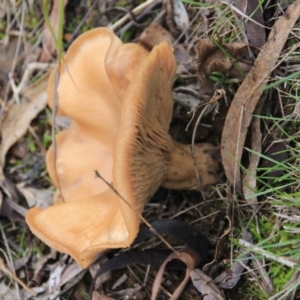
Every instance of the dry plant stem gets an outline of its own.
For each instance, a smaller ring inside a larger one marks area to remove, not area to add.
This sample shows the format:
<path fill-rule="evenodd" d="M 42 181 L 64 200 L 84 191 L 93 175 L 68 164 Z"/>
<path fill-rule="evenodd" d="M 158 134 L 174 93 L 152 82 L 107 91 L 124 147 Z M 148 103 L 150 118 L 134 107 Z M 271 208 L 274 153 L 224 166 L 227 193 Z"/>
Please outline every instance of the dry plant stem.
<path fill-rule="evenodd" d="M 112 289 L 114 289 L 119 286 L 123 283 L 128 279 L 128 276 L 124 273 L 114 284 L 112 287 Z M 138 283 L 141 287 L 143 283 L 142 281 L 138 276 L 134 270 L 128 265 L 126 266 L 129 271 L 135 279 L 137 283 Z"/>
<path fill-rule="evenodd" d="M 147 283 L 148 279 L 151 266 L 149 265 L 148 265 L 146 270 L 142 286 L 145 287 Z"/>
<path fill-rule="evenodd" d="M 154 232 L 157 237 L 172 251 L 177 255 L 179 255 L 179 253 L 162 237 L 152 226 L 141 214 L 137 212 L 127 200 L 121 195 L 119 193 L 114 187 L 112 184 L 105 180 L 97 170 L 95 170 L 95 175 L 103 181 L 120 199 L 130 207 L 130 209 L 136 212 L 136 213 L 143 222 L 149 227 L 152 232 Z"/>
<path fill-rule="evenodd" d="M 143 23 L 139 23 L 137 19 L 133 13 L 132 14 L 131 10 L 124 7 L 114 7 L 106 10 L 106 12 L 113 10 L 124 12 L 130 15 L 131 21 L 126 25 L 129 25 L 130 28 L 132 24 L 136 26 L 137 27 L 142 27 L 140 28 L 147 27 L 152 21 L 153 20 L 149 20 Z M 145 12 L 147 13 L 147 10 L 146 10 L 141 14 L 140 14 L 139 18 L 142 17 Z M 125 28 L 128 26 L 124 26 L 123 31 L 125 30 L 125 31 L 129 28 Z"/>
<path fill-rule="evenodd" d="M 299 286 L 300 272 L 299 270 L 297 270 L 292 277 L 289 282 L 285 285 L 284 289 L 280 291 L 268 299 L 271 300 L 279 300 L 292 299 L 296 299 L 295 294 L 296 291 L 299 290 L 294 288 Z M 291 296 L 291 291 L 293 291 L 292 294 Z"/>
<path fill-rule="evenodd" d="M 239 243 L 243 246 L 249 249 L 249 251 L 259 254 L 260 254 L 267 258 L 275 261 L 291 268 L 295 268 L 300 271 L 300 268 L 296 266 L 300 263 L 297 261 L 293 261 L 290 259 L 289 259 L 275 255 L 248 242 L 244 240 L 240 239 L 239 238 Z"/>
<path fill-rule="evenodd" d="M 215 249 L 216 249 L 214 259 L 208 263 L 204 266 L 202 270 L 205 272 L 216 262 L 218 253 L 219 250 L 225 237 L 231 233 L 231 238 L 233 238 L 233 234 L 232 225 L 234 222 L 233 215 L 234 217 L 233 210 L 234 200 L 232 196 L 230 188 L 227 185 L 226 189 L 227 199 L 228 203 L 226 211 L 226 218 L 228 222 L 228 225 L 223 232 L 221 236 L 218 240 Z M 233 245 L 231 242 L 231 265 L 233 262 Z"/>
<path fill-rule="evenodd" d="M 15 70 L 16 67 L 19 54 L 21 45 L 21 40 L 23 36 L 25 15 L 26 3 L 27 2 L 23 2 L 22 7 L 21 20 L 20 29 L 20 33 L 18 37 L 17 45 L 14 57 L 12 64 L 11 70 L 9 74 L 9 81 L 12 87 L 15 86 L 16 86 L 13 78 L 13 74 Z M 15 100 L 18 104 L 20 101 L 19 95 L 14 95 Z M 5 97 L 8 96 L 8 94 L 6 94 Z"/>
<path fill-rule="evenodd" d="M 191 149 L 193 162 L 194 168 L 195 171 L 198 184 L 198 187 L 201 187 L 201 183 L 197 166 L 196 156 L 195 151 L 195 140 L 197 129 L 199 125 L 200 121 L 202 118 L 204 114 L 208 108 L 208 106 L 205 106 L 203 110 L 201 112 L 197 120 L 193 130 L 192 139 Z"/>
<path fill-rule="evenodd" d="M 98 1 L 94 1 L 84 16 L 75 29 L 72 33 L 70 40 L 68 40 L 68 45 L 70 45 L 74 40 L 74 39 L 79 33 L 81 29 L 90 15 L 91 13 L 94 9 L 98 3 Z"/>
<path fill-rule="evenodd" d="M 204 105 L 206 105 L 200 114 L 197 120 L 193 130 L 192 141 L 191 149 L 194 168 L 196 174 L 198 185 L 198 187 L 201 187 L 201 183 L 197 165 L 197 159 L 195 151 L 195 139 L 198 126 L 200 122 L 200 121 L 208 108 L 209 108 L 210 104 L 211 104 L 219 100 L 223 97 L 224 93 L 224 91 L 222 90 L 216 90 L 212 98 L 209 102 Z"/>
<path fill-rule="evenodd" d="M 25 88 L 28 83 L 33 72 L 37 70 L 46 70 L 52 65 L 49 63 L 42 63 L 36 62 L 32 62 L 28 64 L 25 70 L 20 83 L 17 87 L 14 82 L 14 81 L 11 82 L 13 91 L 15 97 L 19 97 L 19 95 L 24 88 Z"/>
<path fill-rule="evenodd" d="M 242 152 L 242 148 L 241 144 L 240 146 L 241 141 L 240 140 L 242 123 L 243 119 L 244 112 L 244 108 L 241 107 L 240 109 L 238 121 L 237 126 L 237 140 L 235 144 L 234 151 L 235 149 L 235 154 L 233 157 L 231 154 L 231 159 L 234 160 L 235 164 L 234 163 L 233 178 L 233 195 L 236 195 L 236 189 L 241 193 L 242 193 L 242 189 L 240 175 L 240 165 L 236 159 L 236 157 L 240 157 L 243 155 L 239 153 Z"/>
<path fill-rule="evenodd" d="M 259 208 L 258 201 L 256 196 L 252 196 L 257 186 L 257 169 L 260 159 L 259 155 L 251 153 L 249 159 L 248 171 L 246 173 L 243 179 L 243 190 L 244 196 L 247 202 L 252 208 L 256 212 Z M 260 118 L 253 118 L 250 126 L 251 132 L 251 146 L 252 150 L 258 153 L 261 153 L 262 149 L 261 150 L 262 140 L 262 134 L 260 129 L 261 127 L 261 122 Z M 259 102 L 254 112 L 255 115 L 259 115 L 267 97 L 263 97 Z"/>
<path fill-rule="evenodd" d="M 187 28 L 181 32 L 179 36 L 177 38 L 172 45 L 174 47 L 176 47 L 179 43 L 181 39 L 185 36 L 186 38 L 185 44 L 186 43 L 194 36 L 194 34 L 200 26 L 200 24 L 198 24 L 193 30 L 193 32 L 189 34 L 188 33 L 189 28 Z M 190 22 L 190 24 L 193 24 L 198 23 L 199 17 L 200 19 L 201 11 L 200 9 L 195 15 L 193 18 Z M 191 27 L 192 29 L 192 26 Z"/>
<path fill-rule="evenodd" d="M 58 87 L 60 75 L 60 63 L 59 61 L 59 66 L 56 71 L 55 73 L 54 96 L 53 102 L 52 119 L 52 128 L 51 132 L 52 138 L 53 148 L 53 152 L 54 170 L 56 178 L 60 178 L 58 177 L 57 168 L 57 147 L 55 129 L 56 131 L 56 119 L 57 113 L 59 106 L 59 102 Z M 63 203 L 64 202 L 65 202 L 61 187 L 59 180 L 58 179 L 57 184 L 58 189 Z"/>
<path fill-rule="evenodd" d="M 160 285 L 160 287 L 159 287 L 162 293 L 163 292 L 168 298 L 169 300 L 172 296 L 172 295 L 164 286 Z M 153 280 L 152 276 L 149 276 L 148 280 L 148 284 L 149 286 L 153 286 L 153 285 L 155 278 Z M 136 267 L 136 268 L 139 272 L 143 272 L 143 271 L 139 266 L 139 265 L 134 266 Z M 149 264 L 148 268 L 149 266 L 149 272 L 151 268 L 151 267 Z M 146 285 L 143 286 L 146 287 Z"/>
<path fill-rule="evenodd" d="M 29 293 L 33 296 L 36 297 L 37 295 L 37 293 L 35 292 L 23 282 L 15 275 L 14 275 L 12 271 L 5 267 L 5 265 L 2 259 L 0 257 L 0 270 L 12 279 L 18 283 Z"/>
<path fill-rule="evenodd" d="M 191 225 L 195 223 L 197 223 L 205 219 L 209 219 L 213 216 L 218 214 L 222 212 L 222 210 L 218 210 L 214 212 L 201 217 L 193 220 L 194 221 L 192 221 L 187 224 Z M 206 197 L 205 199 L 204 197 L 205 202 L 202 203 L 205 204 L 209 201 L 206 201 Z"/>
<path fill-rule="evenodd" d="M 13 261 L 9 245 L 1 222 L 0 223 L 0 229 L 1 233 L 4 243 L 7 253 L 7 255 L 0 247 L 0 249 L 3 253 L 7 260 L 9 267 L 12 271 L 8 270 L 14 275 L 12 276 L 15 276 L 14 272 Z M 19 292 L 19 288 L 18 285 L 15 280 L 14 285 L 15 283 L 15 288 L 17 292 L 18 297 L 20 298 Z M 4 266 L 4 263 L 3 264 Z"/>
<path fill-rule="evenodd" d="M 234 11 L 241 16 L 247 20 L 245 21 L 249 21 L 257 25 L 266 29 L 270 29 L 270 28 L 261 24 L 253 19 L 249 16 L 247 15 L 232 4 L 227 1 L 221 0 L 223 1 L 219 1 L 222 3 L 226 5 L 232 10 Z"/>
<path fill-rule="evenodd" d="M 138 21 L 142 19 L 145 15 L 149 14 L 157 4 L 158 3 L 154 2 L 146 8 L 141 14 L 136 17 L 134 16 L 136 15 L 132 14 L 131 10 L 127 10 L 127 11 L 130 15 L 131 21 L 130 21 L 121 28 L 120 29 L 118 33 L 121 36 L 119 37 L 123 37 L 126 32 L 133 26 L 140 27 L 147 27 L 151 22 L 155 22 L 160 16 L 163 12 L 164 14 L 164 10 L 161 11 L 155 18 L 156 19 L 149 19 L 151 20 L 144 22 L 146 23 L 138 23 Z M 132 41 L 135 42 L 135 40 Z"/>
<path fill-rule="evenodd" d="M 149 0 L 145 2 L 133 9 L 132 12 L 135 15 L 139 14 L 150 5 L 155 2 L 157 2 L 157 0 Z M 130 20 L 130 14 L 127 14 L 115 23 L 113 25 L 109 26 L 109 28 L 115 31 L 116 30 L 128 21 Z"/>
<path fill-rule="evenodd" d="M 264 263 L 253 254 L 252 254 L 251 258 L 254 269 L 256 269 L 258 272 L 258 276 L 257 276 L 254 274 L 255 277 L 260 277 L 262 280 L 263 281 L 259 284 L 267 295 L 270 295 L 274 293 L 274 287 L 271 279 L 265 267 L 265 263 Z"/>
<path fill-rule="evenodd" d="M 9 73 L 9 81 L 11 84 L 12 80 L 12 75 L 15 69 L 17 63 L 17 59 L 19 52 L 21 44 L 22 33 L 18 37 L 17 45 L 15 53 L 10 72 Z M 9 95 L 12 85 L 7 83 L 6 87 L 2 105 L 2 109 L 0 113 L 0 127 L 2 124 L 4 115 L 3 111 L 4 112 L 6 108 Z M 8 46 L 9 40 L 10 34 L 9 34 L 11 27 L 11 9 L 7 9 L 5 12 L 7 17 L 7 22 L 8 26 L 6 26 L 4 45 Z M 23 8 L 22 12 L 22 16 L 24 15 L 23 11 L 25 10 Z M 25 2 L 22 6 L 22 8 L 25 4 Z"/>

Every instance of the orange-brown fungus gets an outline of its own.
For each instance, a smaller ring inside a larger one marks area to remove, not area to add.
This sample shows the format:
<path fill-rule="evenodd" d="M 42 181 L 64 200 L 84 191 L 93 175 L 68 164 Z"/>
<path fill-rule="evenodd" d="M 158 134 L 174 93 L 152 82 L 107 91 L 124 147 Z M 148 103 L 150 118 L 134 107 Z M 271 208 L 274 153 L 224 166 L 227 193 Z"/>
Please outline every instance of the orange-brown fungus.
<path fill-rule="evenodd" d="M 50 246 L 61 252 L 70 254 L 82 267 L 87 267 L 96 259 L 98 254 L 105 249 L 127 247 L 132 243 L 138 232 L 140 220 L 137 213 L 142 213 L 144 206 L 162 183 L 167 187 L 178 188 L 194 187 L 195 181 L 190 182 L 190 176 L 195 177 L 190 157 L 187 152 L 183 160 L 178 159 L 178 154 L 184 146 L 174 142 L 168 133 L 173 108 L 172 83 L 176 68 L 174 56 L 169 45 L 163 41 L 149 53 L 137 44 L 123 44 L 109 29 L 99 28 L 83 34 L 72 44 L 62 62 L 59 71 L 58 98 L 59 114 L 69 116 L 72 120 L 70 127 L 57 135 L 57 149 L 50 148 L 47 154 L 47 168 L 54 185 L 58 188 L 54 198 L 54 205 L 44 210 L 36 207 L 29 210 L 26 220 L 33 233 Z M 201 153 L 198 160 L 212 165 L 200 166 L 200 179 L 205 184 L 213 184 L 216 178 L 210 175 L 216 164 L 201 147 Z M 49 105 L 53 107 L 55 96 L 55 85 L 58 66 L 53 71 L 49 82 L 48 91 Z M 107 181 L 111 182 L 120 195 L 129 202 L 133 209 L 128 206 L 111 188 L 94 175 L 96 169 Z M 174 179 L 174 167 L 179 169 Z M 178 184 L 180 180 L 186 182 Z M 185 174 L 180 175 L 183 169 Z"/>

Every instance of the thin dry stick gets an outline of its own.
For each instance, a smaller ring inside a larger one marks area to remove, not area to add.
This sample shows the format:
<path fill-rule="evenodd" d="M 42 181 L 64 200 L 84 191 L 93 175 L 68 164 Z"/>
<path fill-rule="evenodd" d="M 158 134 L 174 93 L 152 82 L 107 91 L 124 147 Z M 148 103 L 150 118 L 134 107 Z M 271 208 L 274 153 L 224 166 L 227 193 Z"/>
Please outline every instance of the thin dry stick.
<path fill-rule="evenodd" d="M 83 26 L 86 22 L 92 12 L 95 8 L 98 3 L 98 1 L 94 1 L 84 16 L 75 29 L 72 33 L 72 37 L 71 38 L 68 42 L 68 46 L 69 45 L 73 42 L 74 38 L 75 37 L 77 36 Z"/>
<path fill-rule="evenodd" d="M 45 0 L 43 4 L 43 11 L 45 22 L 50 32 L 57 54 L 58 60 L 58 64 L 57 68 L 55 72 L 54 83 L 54 97 L 53 102 L 52 125 L 52 132 L 51 132 L 53 147 L 54 171 L 57 179 L 57 183 L 58 189 L 62 199 L 62 202 L 65 202 L 63 196 L 61 186 L 58 177 L 57 169 L 56 165 L 57 157 L 57 146 L 55 133 L 56 125 L 55 127 L 56 121 L 56 116 L 59 106 L 59 99 L 58 88 L 60 76 L 61 61 L 63 61 L 63 40 L 62 36 L 63 34 L 64 12 L 64 8 L 67 1 L 65 0 L 59 0 L 58 5 L 57 33 L 56 31 L 55 33 L 50 20 L 52 12 L 50 14 L 49 10 L 48 1 Z M 55 9 L 54 7 L 51 9 Z"/>
<path fill-rule="evenodd" d="M 193 162 L 194 167 L 198 183 L 198 187 L 201 187 L 201 183 L 198 170 L 197 167 L 197 165 L 195 153 L 195 142 L 196 132 L 199 124 L 204 114 L 211 104 L 221 99 L 224 95 L 224 90 L 216 90 L 211 100 L 204 104 L 199 105 L 197 108 L 198 108 L 205 105 L 204 109 L 201 112 L 197 120 L 193 130 L 192 139 L 191 150 Z"/>
<path fill-rule="evenodd" d="M 191 152 L 193 161 L 194 169 L 196 174 L 198 185 L 198 187 L 201 187 L 201 183 L 198 170 L 197 168 L 197 164 L 195 154 L 195 139 L 196 133 L 199 123 L 209 106 L 208 105 L 204 107 L 204 108 L 201 112 L 198 118 L 194 127 L 192 137 Z"/>
<path fill-rule="evenodd" d="M 5 247 L 7 251 L 7 262 L 9 266 L 12 270 L 14 270 L 13 267 L 13 261 L 9 245 L 1 222 L 0 223 L 0 229 L 1 233 L 4 243 Z M 16 282 L 14 282 L 16 291 L 17 291 L 18 298 L 20 298 L 19 292 L 19 288 Z M 14 275 L 13 271 L 10 272 Z M 2 250 L 1 247 L 0 250 Z M 4 250 L 3 253 L 5 253 Z"/>
<path fill-rule="evenodd" d="M 297 260 L 293 261 L 291 258 L 287 259 L 287 258 L 276 255 L 267 251 L 248 242 L 242 239 L 239 239 L 239 243 L 243 246 L 249 249 L 249 251 L 259 254 L 260 254 L 267 258 L 275 261 L 291 268 L 295 268 L 300 271 L 299 267 L 296 267 L 299 265 L 299 261 Z"/>
<path fill-rule="evenodd" d="M 17 44 L 13 61 L 12 60 L 12 65 L 9 74 L 9 80 L 10 84 L 7 84 L 5 90 L 2 107 L 2 109 L 0 112 L 0 126 L 1 126 L 4 119 L 4 112 L 6 108 L 9 95 L 12 86 L 11 84 L 13 76 L 11 75 L 13 74 L 17 64 L 17 59 L 20 51 L 22 34 L 21 33 L 18 37 Z M 8 45 L 9 41 L 10 33 L 11 25 L 12 27 L 11 20 L 11 8 L 10 8 L 6 10 L 7 22 L 5 38 L 5 45 Z M 22 10 L 21 19 L 22 23 L 21 25 L 21 29 L 23 28 L 25 13 L 25 11 L 24 11 L 26 3 L 24 2 L 22 6 Z"/>
<path fill-rule="evenodd" d="M 13 74 L 17 65 L 18 61 L 18 57 L 20 53 L 22 39 L 23 33 L 25 36 L 24 31 L 25 12 L 26 8 L 26 2 L 23 2 L 21 16 L 20 33 L 18 37 L 17 44 L 10 72 L 9 73 L 9 81 L 12 87 L 16 86 L 15 85 L 15 82 L 13 78 Z M 14 94 L 15 101 L 20 104 L 20 100 L 19 96 Z M 6 94 L 5 97 L 8 96 L 8 94 Z"/>
<path fill-rule="evenodd" d="M 120 199 L 134 211 L 145 224 L 149 227 L 151 231 L 155 233 L 164 244 L 171 250 L 178 255 L 179 255 L 179 252 L 178 252 L 164 239 L 162 235 L 160 235 L 146 219 L 138 212 L 135 209 L 114 187 L 113 184 L 109 183 L 106 179 L 102 177 L 100 173 L 96 170 L 95 171 L 95 175 L 103 181 Z"/>
<path fill-rule="evenodd" d="M 36 297 L 37 295 L 38 294 L 29 287 L 21 280 L 10 270 L 5 266 L 4 262 L 0 257 L 0 270 L 8 276 L 13 280 L 20 284 L 25 290 L 33 296 Z"/>
<path fill-rule="evenodd" d="M 237 184 L 236 185 L 239 169 L 239 165 L 237 164 L 235 164 L 234 173 L 233 184 L 233 189 L 232 204 L 231 209 L 232 223 L 234 223 L 235 214 L 234 213 L 235 209 L 236 197 L 237 194 L 236 191 L 237 186 L 240 193 L 242 190 L 240 179 L 239 177 L 238 187 Z M 245 107 L 241 107 L 240 116 L 240 120 L 238 130 L 238 136 L 240 136 L 242 120 L 243 120 L 244 108 Z M 233 243 L 231 242 L 230 256 L 231 264 L 233 263 L 234 251 Z M 238 156 L 240 143 L 240 140 L 238 137 L 236 145 L 236 152 L 235 152 Z M 232 229 L 230 233 L 231 237 L 231 241 L 232 241 L 234 237 L 234 233 Z"/>
<path fill-rule="evenodd" d="M 247 15 L 232 4 L 230 3 L 229 2 L 229 1 L 224 0 L 220 2 L 226 5 L 231 9 L 237 13 L 238 14 L 245 18 L 246 23 L 248 21 L 249 21 L 263 28 L 268 29 L 272 29 L 269 27 L 265 26 L 251 18 L 251 17 Z"/>
<path fill-rule="evenodd" d="M 59 105 L 59 98 L 58 89 L 60 74 L 60 64 L 62 63 L 58 62 L 58 67 L 55 73 L 54 86 L 54 97 L 53 101 L 52 120 L 52 127 L 51 132 L 52 138 L 54 166 L 55 177 L 57 178 L 57 186 L 63 203 L 64 201 L 65 203 L 64 199 L 61 186 L 60 183 L 57 170 L 57 145 L 55 132 L 56 126 L 56 116 L 58 111 Z"/>
<path fill-rule="evenodd" d="M 148 265 L 146 270 L 145 275 L 142 286 L 145 287 L 146 287 L 148 279 L 151 266 L 149 265 Z"/>
<path fill-rule="evenodd" d="M 140 13 L 154 2 L 159 2 L 156 0 L 149 0 L 145 2 L 133 9 L 132 12 L 135 16 L 136 15 Z M 113 30 L 115 30 L 114 31 L 120 27 L 125 23 L 130 20 L 130 14 L 127 14 L 115 23 L 112 25 L 108 27 Z"/>
<path fill-rule="evenodd" d="M 62 202 L 65 202 L 57 171 L 57 145 L 55 132 L 56 126 L 56 117 L 59 107 L 59 97 L 58 88 L 60 77 L 60 75 L 61 61 L 63 62 L 65 67 L 66 71 L 70 77 L 76 89 L 77 89 L 77 87 L 73 78 L 64 59 L 62 57 L 60 62 L 59 60 L 57 69 L 55 73 L 54 86 L 54 97 L 53 101 L 52 120 L 52 128 L 51 132 L 53 148 L 54 168 L 55 175 L 57 179 L 57 185 L 59 192 L 61 196 Z"/>

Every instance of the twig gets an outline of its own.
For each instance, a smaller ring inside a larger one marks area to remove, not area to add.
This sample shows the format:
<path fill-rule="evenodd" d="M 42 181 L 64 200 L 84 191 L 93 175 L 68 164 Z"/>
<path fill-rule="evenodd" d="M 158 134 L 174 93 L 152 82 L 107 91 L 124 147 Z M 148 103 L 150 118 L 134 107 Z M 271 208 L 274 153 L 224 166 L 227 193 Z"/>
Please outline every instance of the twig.
<path fill-rule="evenodd" d="M 115 10 L 118 11 L 124 12 L 128 14 L 129 14 L 131 21 L 136 27 L 143 28 L 148 26 L 152 21 L 153 20 L 149 20 L 145 22 L 141 23 L 140 24 L 138 20 L 131 10 L 124 7 L 111 7 L 104 12 L 107 13 L 108 13 Z"/>
<path fill-rule="evenodd" d="M 245 21 L 249 21 L 263 28 L 268 29 L 272 29 L 269 27 L 265 26 L 251 18 L 251 17 L 247 15 L 232 4 L 225 0 L 223 0 L 219 2 L 222 3 L 226 5 L 235 12 L 246 19 Z"/>
<path fill-rule="evenodd" d="M 155 228 L 138 212 L 136 210 L 118 191 L 114 188 L 113 184 L 109 183 L 106 179 L 102 177 L 100 173 L 96 170 L 93 172 L 95 172 L 96 178 L 100 178 L 118 197 L 120 197 L 121 200 L 128 205 L 128 207 L 134 211 L 145 224 L 149 227 L 151 231 L 155 233 L 164 244 L 171 250 L 178 255 L 179 255 L 179 251 L 178 253 L 166 240 L 163 236 L 159 234 Z"/>
<path fill-rule="evenodd" d="M 266 257 L 267 258 L 275 261 L 291 268 L 295 268 L 300 271 L 300 268 L 296 266 L 300 265 L 299 264 L 299 261 L 293 261 L 289 259 L 273 254 L 250 243 L 242 239 L 239 239 L 239 243 L 243 246 L 249 249 L 249 251 L 260 254 Z"/>
<path fill-rule="evenodd" d="M 29 293 L 33 296 L 36 297 L 37 295 L 38 294 L 29 287 L 21 280 L 10 270 L 5 266 L 4 262 L 0 257 L 0 267 L 1 271 L 5 273 L 8 276 L 18 283 Z"/>
<path fill-rule="evenodd" d="M 196 110 L 201 107 L 204 106 L 205 106 L 203 110 L 201 112 L 197 120 L 193 130 L 192 139 L 191 150 L 193 162 L 194 167 L 198 183 L 198 187 L 201 187 L 201 183 L 198 170 L 197 167 L 197 165 L 195 153 L 195 139 L 198 126 L 203 116 L 206 111 L 210 106 L 213 103 L 220 100 L 224 95 L 225 91 L 220 89 L 219 89 L 215 91 L 213 96 L 212 97 L 207 103 L 201 104 L 195 108 L 192 108 L 193 116 L 194 116 Z M 189 126 L 190 122 L 188 125 Z"/>
<path fill-rule="evenodd" d="M 47 63 L 31 62 L 33 63 L 29 63 L 26 68 L 22 77 L 21 81 L 18 86 L 16 85 L 14 80 L 11 77 L 10 82 L 11 86 L 14 96 L 15 99 L 19 99 L 17 100 L 19 103 L 20 95 L 20 94 L 24 88 L 25 88 L 30 79 L 30 77 L 35 70 L 44 70 L 48 69 L 51 65 L 52 64 Z"/>
<path fill-rule="evenodd" d="M 72 33 L 72 35 L 69 41 L 68 40 L 68 45 L 70 45 L 74 40 L 74 39 L 80 31 L 82 27 L 83 26 L 90 15 L 92 11 L 98 3 L 98 2 L 99 1 L 95 0 L 86 13 L 79 23 L 75 29 Z"/>
<path fill-rule="evenodd" d="M 52 127 L 51 131 L 53 150 L 54 168 L 55 176 L 57 179 L 57 185 L 62 202 L 65 202 L 64 199 L 61 186 L 58 175 L 57 168 L 57 144 L 55 132 L 56 128 L 56 116 L 58 111 L 59 105 L 59 99 L 58 88 L 60 76 L 60 70 L 61 64 L 59 61 L 58 66 L 58 67 L 55 72 L 54 85 L 54 97 L 53 101 L 52 120 Z"/>
<path fill-rule="evenodd" d="M 8 266 L 9 264 L 12 270 L 13 270 L 13 262 L 11 253 L 7 239 L 3 228 L 2 223 L 0 223 L 0 228 L 1 234 L 3 238 L 4 244 L 7 250 L 7 257 L 6 255 L 4 256 L 8 258 L 7 259 Z M 19 289 L 19 288 L 15 280 L 14 282 L 18 297 L 20 300 Z M 15 276 L 13 272 L 9 270 L 11 273 L 12 274 Z M 4 254 L 5 254 L 4 250 L 3 251 L 0 247 L 1 252 L 2 250 Z M 2 258 L 1 261 L 3 262 Z M 5 270 L 2 271 L 5 272 Z M 10 276 L 11 277 L 13 278 L 14 277 Z M 4 266 L 4 263 L 3 264 Z"/>
<path fill-rule="evenodd" d="M 132 10 L 133 15 L 136 15 L 140 13 L 150 5 L 153 3 L 157 2 L 157 0 L 147 0 L 147 1 L 136 7 Z M 120 27 L 125 23 L 131 19 L 130 16 L 130 14 L 127 14 L 124 16 L 119 20 L 115 23 L 112 25 L 108 27 L 113 30 L 115 30 L 114 31 Z"/>
<path fill-rule="evenodd" d="M 26 2 L 23 2 L 22 7 L 21 20 L 20 29 L 20 33 L 18 37 L 17 44 L 10 72 L 9 73 L 9 81 L 12 87 L 16 85 L 15 84 L 13 77 L 13 74 L 15 70 L 17 63 L 20 50 L 21 46 L 21 41 L 22 35 L 24 31 L 24 27 L 25 15 Z M 20 103 L 20 99 L 19 96 L 14 94 L 15 100 L 18 103 Z M 7 92 L 5 96 L 9 96 Z"/>

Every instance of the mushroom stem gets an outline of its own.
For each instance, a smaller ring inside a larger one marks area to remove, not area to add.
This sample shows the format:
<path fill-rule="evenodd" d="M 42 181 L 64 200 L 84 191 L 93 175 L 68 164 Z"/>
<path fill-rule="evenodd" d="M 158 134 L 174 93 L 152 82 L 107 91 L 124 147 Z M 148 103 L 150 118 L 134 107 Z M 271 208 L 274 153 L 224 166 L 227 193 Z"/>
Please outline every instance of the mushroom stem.
<path fill-rule="evenodd" d="M 164 187 L 170 189 L 191 189 L 199 186 L 195 168 L 196 166 L 199 176 L 199 180 L 202 188 L 208 185 L 214 184 L 218 181 L 219 175 L 217 174 L 218 162 L 213 157 L 213 153 L 216 147 L 208 143 L 203 143 L 195 144 L 194 149 L 195 156 L 193 160 L 191 144 L 182 144 L 174 141 L 174 147 L 170 153 L 169 165 L 165 180 L 162 185 Z"/>

